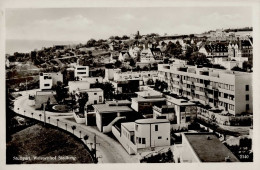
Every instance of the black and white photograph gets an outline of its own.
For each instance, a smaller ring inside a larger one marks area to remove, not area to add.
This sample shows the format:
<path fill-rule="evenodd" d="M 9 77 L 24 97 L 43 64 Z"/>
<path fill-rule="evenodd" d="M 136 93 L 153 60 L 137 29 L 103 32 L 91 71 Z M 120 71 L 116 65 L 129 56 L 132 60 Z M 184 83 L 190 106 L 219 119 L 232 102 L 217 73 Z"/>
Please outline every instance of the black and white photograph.
<path fill-rule="evenodd" d="M 200 5 L 193 3 L 172 4 L 166 5 L 158 1 L 156 6 L 153 2 L 146 1 L 127 3 L 113 1 L 112 6 L 107 0 L 106 3 L 91 3 L 80 6 L 50 6 L 8 5 L 1 11 L 4 24 L 1 28 L 4 36 L 3 71 L 4 82 L 2 100 L 4 110 L 1 119 L 3 127 L 4 150 L 0 149 L 6 158 L 1 161 L 7 166 L 26 164 L 84 164 L 104 164 L 129 163 L 141 164 L 162 163 L 173 168 L 175 164 L 194 163 L 234 163 L 253 164 L 257 162 L 254 154 L 258 149 L 255 140 L 259 134 L 256 130 L 256 118 L 258 103 L 254 105 L 257 92 L 254 82 L 257 78 L 254 73 L 257 68 L 255 53 L 256 47 L 255 43 L 259 42 L 259 22 L 255 18 L 259 18 L 259 1 L 251 1 L 247 4 L 207 5 Z"/>

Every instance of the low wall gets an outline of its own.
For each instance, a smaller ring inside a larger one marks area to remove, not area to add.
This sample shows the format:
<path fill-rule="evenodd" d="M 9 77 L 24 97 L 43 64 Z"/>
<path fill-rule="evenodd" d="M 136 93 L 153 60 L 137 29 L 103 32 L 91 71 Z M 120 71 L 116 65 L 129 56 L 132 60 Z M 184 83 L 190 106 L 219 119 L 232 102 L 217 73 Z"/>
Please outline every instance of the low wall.
<path fill-rule="evenodd" d="M 172 131 L 173 130 L 181 130 L 183 128 L 188 129 L 188 124 L 186 123 L 184 124 L 171 124 Z"/>
<path fill-rule="evenodd" d="M 121 137 L 120 133 L 113 125 L 112 130 L 112 132 L 117 139 L 124 148 L 128 153 L 129 154 L 131 155 L 137 153 L 137 149 L 133 143 L 130 142 L 132 141 L 127 141 L 122 138 L 124 137 Z"/>
<path fill-rule="evenodd" d="M 85 117 L 83 118 L 78 117 L 74 111 L 73 116 L 75 120 L 78 124 L 84 124 L 86 122 L 86 118 Z"/>

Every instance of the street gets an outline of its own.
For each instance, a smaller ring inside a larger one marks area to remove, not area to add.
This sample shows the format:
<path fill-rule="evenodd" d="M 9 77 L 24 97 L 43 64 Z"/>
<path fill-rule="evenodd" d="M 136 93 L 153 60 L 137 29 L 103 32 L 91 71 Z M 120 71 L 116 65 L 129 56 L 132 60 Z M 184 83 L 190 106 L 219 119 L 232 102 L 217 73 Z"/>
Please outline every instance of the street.
<path fill-rule="evenodd" d="M 139 162 L 136 155 L 129 155 L 121 145 L 118 141 L 115 140 L 100 132 L 94 128 L 83 124 L 78 124 L 74 121 L 66 118 L 72 118 L 74 119 L 72 115 L 66 116 L 62 115 L 62 116 L 48 112 L 46 112 L 46 122 L 53 125 L 66 130 L 71 133 L 80 138 L 85 142 L 83 138 L 86 135 L 90 136 L 86 142 L 89 149 L 94 147 L 93 142 L 94 144 L 94 136 L 96 133 L 97 149 L 97 155 L 99 163 L 137 163 Z M 23 96 L 17 98 L 14 103 L 14 111 L 19 114 L 35 119 L 42 121 L 44 121 L 44 116 L 43 111 L 36 110 L 27 104 L 28 98 L 28 93 L 23 93 Z M 75 124 L 76 128 L 73 133 L 72 126 Z"/>

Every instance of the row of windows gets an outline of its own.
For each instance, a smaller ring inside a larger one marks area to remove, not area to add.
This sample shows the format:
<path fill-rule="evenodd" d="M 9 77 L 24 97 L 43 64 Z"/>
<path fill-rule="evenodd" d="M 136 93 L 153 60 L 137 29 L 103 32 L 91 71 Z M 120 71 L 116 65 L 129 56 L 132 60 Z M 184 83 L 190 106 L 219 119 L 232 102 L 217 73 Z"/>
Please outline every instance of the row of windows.
<path fill-rule="evenodd" d="M 154 131 L 158 131 L 158 125 L 155 125 L 154 127 Z M 136 123 L 135 130 L 138 131 L 138 125 Z"/>
<path fill-rule="evenodd" d="M 209 84 L 210 85 L 214 87 L 218 87 L 224 89 L 234 91 L 234 85 L 231 85 L 222 83 L 214 82 L 210 81 Z M 191 81 L 194 82 L 202 84 L 209 80 L 206 80 L 206 81 L 202 79 L 190 77 L 188 76 L 183 76 L 183 80 Z M 176 85 L 179 85 L 179 81 L 174 81 L 173 79 L 172 83 Z M 173 77 L 178 77 L 177 73 L 176 75 L 175 73 Z M 190 86 L 191 85 L 187 84 L 187 88 L 190 88 Z"/>
<path fill-rule="evenodd" d="M 87 72 L 77 72 L 77 74 L 87 74 Z"/>
<path fill-rule="evenodd" d="M 77 70 L 86 70 L 86 67 L 82 67 L 84 68 L 77 68 Z"/>
<path fill-rule="evenodd" d="M 139 144 L 146 144 L 146 140 L 147 139 L 143 138 L 136 137 L 136 143 Z"/>

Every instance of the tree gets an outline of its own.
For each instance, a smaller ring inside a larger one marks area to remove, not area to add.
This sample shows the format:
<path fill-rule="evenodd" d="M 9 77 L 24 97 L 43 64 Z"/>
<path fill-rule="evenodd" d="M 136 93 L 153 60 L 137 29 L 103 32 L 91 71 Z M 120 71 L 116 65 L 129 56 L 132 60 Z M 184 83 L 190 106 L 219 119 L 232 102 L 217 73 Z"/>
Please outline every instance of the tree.
<path fill-rule="evenodd" d="M 118 60 L 115 62 L 115 66 L 118 68 L 120 68 L 122 64 L 122 62 Z"/>
<path fill-rule="evenodd" d="M 67 94 L 67 88 L 66 90 L 64 83 L 63 85 L 61 81 L 58 81 L 57 84 L 56 88 L 55 86 L 56 94 L 56 99 L 58 103 L 60 103 L 66 98 Z"/>
<path fill-rule="evenodd" d="M 134 67 L 136 63 L 132 57 L 130 60 L 130 66 L 133 67 Z"/>
<path fill-rule="evenodd" d="M 92 47 L 95 46 L 96 40 L 95 39 L 91 39 L 87 42 L 86 46 L 88 47 Z"/>
<path fill-rule="evenodd" d="M 75 128 L 76 130 L 76 126 L 75 125 L 71 126 L 71 127 L 73 131 L 73 135 L 74 133 Z"/>
<path fill-rule="evenodd" d="M 252 63 L 251 65 L 248 61 L 244 61 L 243 64 L 243 69 L 252 71 Z"/>
<path fill-rule="evenodd" d="M 148 85 L 153 85 L 154 83 L 153 79 L 148 79 L 147 84 Z"/>
<path fill-rule="evenodd" d="M 124 65 L 121 69 L 121 72 L 127 72 L 127 69 Z"/>
<path fill-rule="evenodd" d="M 107 82 L 103 84 L 101 88 L 104 92 L 104 97 L 107 99 L 112 99 L 113 98 L 114 92 L 115 89 L 111 83 Z"/>
<path fill-rule="evenodd" d="M 86 141 L 88 140 L 89 136 L 88 135 L 84 135 L 83 139 L 85 140 L 85 144 L 87 144 Z"/>
<path fill-rule="evenodd" d="M 125 40 L 131 38 L 126 35 L 123 35 L 122 38 L 122 40 Z"/>
<path fill-rule="evenodd" d="M 169 42 L 166 48 L 165 53 L 167 54 L 174 55 L 177 59 L 182 53 L 182 47 L 177 40 L 176 44 L 172 43 L 173 42 Z"/>
<path fill-rule="evenodd" d="M 188 62 L 194 64 L 199 65 L 203 65 L 210 64 L 210 62 L 207 58 L 205 54 L 198 52 L 193 52 L 191 55 L 191 56 L 188 61 L 190 61 Z"/>
<path fill-rule="evenodd" d="M 80 93 L 78 101 L 79 107 L 79 111 L 80 113 L 84 113 L 84 109 L 85 105 L 89 99 L 88 93 L 86 92 L 82 93 Z"/>

